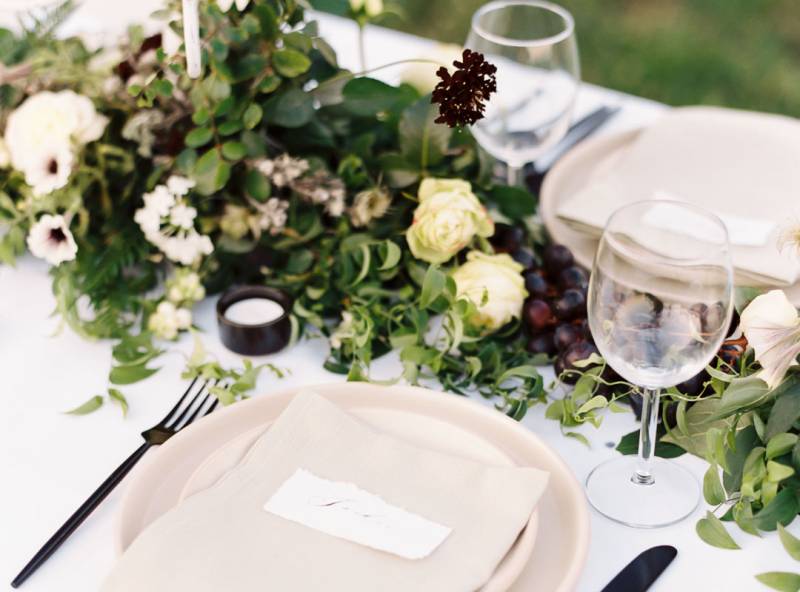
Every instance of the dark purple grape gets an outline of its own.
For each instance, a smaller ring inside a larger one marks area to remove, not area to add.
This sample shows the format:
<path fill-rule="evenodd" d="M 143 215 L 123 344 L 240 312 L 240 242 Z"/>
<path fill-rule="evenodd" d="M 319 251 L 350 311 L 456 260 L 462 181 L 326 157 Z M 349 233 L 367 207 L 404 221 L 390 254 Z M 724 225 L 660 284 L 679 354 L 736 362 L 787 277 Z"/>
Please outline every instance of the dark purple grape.
<path fill-rule="evenodd" d="M 522 245 L 525 239 L 525 231 L 521 227 L 508 225 L 503 223 L 497 223 L 495 226 L 495 231 L 490 241 L 496 251 L 499 252 L 511 253 L 517 251 Z"/>
<path fill-rule="evenodd" d="M 581 291 L 574 289 L 567 289 L 559 299 L 554 302 L 553 307 L 553 311 L 556 317 L 560 320 L 572 320 L 586 315 L 586 299 Z"/>
<path fill-rule="evenodd" d="M 530 338 L 527 344 L 527 351 L 533 354 L 545 354 L 552 357 L 556 352 L 556 348 L 554 344 L 554 335 L 552 331 L 546 331 Z"/>
<path fill-rule="evenodd" d="M 558 287 L 563 290 L 570 289 L 577 289 L 582 290 L 588 286 L 588 275 L 584 270 L 576 266 L 571 266 L 561 271 L 558 276 Z"/>
<path fill-rule="evenodd" d="M 511 253 L 511 257 L 516 261 L 522 265 L 524 270 L 534 270 L 537 266 L 536 258 L 531 250 L 523 247 L 516 250 Z"/>
<path fill-rule="evenodd" d="M 561 324 L 556 328 L 553 336 L 555 347 L 560 351 L 564 350 L 574 343 L 582 339 L 581 331 L 578 327 L 568 324 Z"/>
<path fill-rule="evenodd" d="M 550 306 L 544 301 L 540 299 L 528 299 L 525 304 L 523 312 L 525 321 L 527 325 L 532 333 L 538 333 L 554 324 L 555 320 Z"/>
<path fill-rule="evenodd" d="M 543 261 L 545 269 L 551 277 L 557 277 L 560 272 L 574 264 L 574 259 L 573 255 L 569 249 L 563 245 L 551 244 L 546 247 L 543 254 Z"/>
<path fill-rule="evenodd" d="M 647 294 L 638 294 L 629 297 L 622 302 L 617 309 L 616 316 L 620 323 L 624 326 L 634 328 L 645 328 L 654 326 L 659 316 L 663 309 L 663 302 L 654 296 Z"/>
<path fill-rule="evenodd" d="M 685 381 L 675 386 L 682 394 L 690 396 L 697 396 L 701 395 L 704 389 L 704 383 L 709 380 L 710 377 L 706 371 L 702 370 L 701 372 Z"/>
<path fill-rule="evenodd" d="M 561 379 L 568 384 L 574 384 L 579 377 L 579 372 L 587 368 L 578 369 L 574 364 L 579 361 L 583 360 L 598 352 L 595 346 L 585 341 L 580 341 L 570 345 L 567 349 L 562 352 L 556 362 L 555 369 L 556 375 L 559 376 L 566 370 L 578 370 L 578 372 L 570 372 Z"/>
<path fill-rule="evenodd" d="M 524 276 L 526 289 L 532 298 L 544 298 L 547 294 L 548 288 L 548 284 L 544 278 L 539 273 L 531 271 L 526 273 Z"/>
<path fill-rule="evenodd" d="M 591 332 L 588 319 L 583 318 L 577 325 L 578 329 L 580 330 L 583 338 L 594 344 L 594 338 Z"/>

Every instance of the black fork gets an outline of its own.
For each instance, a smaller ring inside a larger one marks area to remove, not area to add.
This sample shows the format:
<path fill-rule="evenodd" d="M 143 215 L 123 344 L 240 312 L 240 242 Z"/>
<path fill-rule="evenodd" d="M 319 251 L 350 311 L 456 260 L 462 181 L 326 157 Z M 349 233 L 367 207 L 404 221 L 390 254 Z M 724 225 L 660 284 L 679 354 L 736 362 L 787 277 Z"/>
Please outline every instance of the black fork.
<path fill-rule="evenodd" d="M 17 588 L 29 577 L 56 551 L 123 479 L 133 467 L 151 447 L 162 444 L 179 431 L 192 423 L 197 419 L 211 413 L 219 403 L 216 397 L 207 391 L 208 382 L 202 382 L 193 397 L 190 396 L 199 380 L 195 378 L 177 403 L 159 423 L 142 433 L 145 442 L 124 461 L 69 518 L 51 537 L 33 557 L 11 583 L 12 587 Z"/>

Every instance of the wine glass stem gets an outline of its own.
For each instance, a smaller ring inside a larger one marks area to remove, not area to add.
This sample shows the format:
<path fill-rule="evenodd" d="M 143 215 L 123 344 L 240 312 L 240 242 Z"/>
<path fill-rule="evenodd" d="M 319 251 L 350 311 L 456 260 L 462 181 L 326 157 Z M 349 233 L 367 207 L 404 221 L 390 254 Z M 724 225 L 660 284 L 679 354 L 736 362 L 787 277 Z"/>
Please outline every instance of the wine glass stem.
<path fill-rule="evenodd" d="M 507 185 L 515 187 L 522 187 L 524 179 L 523 178 L 523 167 L 509 164 L 507 166 Z"/>
<path fill-rule="evenodd" d="M 642 388 L 642 410 L 637 468 L 631 479 L 634 483 L 642 485 L 651 485 L 655 482 L 650 469 L 650 462 L 654 453 L 656 437 L 660 393 L 659 389 L 649 388 Z"/>

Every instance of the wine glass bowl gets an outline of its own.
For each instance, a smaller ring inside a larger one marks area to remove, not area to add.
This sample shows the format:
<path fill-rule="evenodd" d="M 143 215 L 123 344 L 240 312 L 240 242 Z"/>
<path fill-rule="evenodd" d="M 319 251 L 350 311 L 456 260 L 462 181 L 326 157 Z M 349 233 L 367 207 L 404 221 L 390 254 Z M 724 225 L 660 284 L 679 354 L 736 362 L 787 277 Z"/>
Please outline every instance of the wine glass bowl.
<path fill-rule="evenodd" d="M 684 517 L 695 508 L 699 497 L 699 489 L 694 477 L 677 465 L 665 463 L 652 457 L 658 406 L 658 389 L 674 386 L 696 375 L 713 359 L 726 335 L 732 313 L 732 270 L 726 228 L 716 216 L 696 206 L 663 200 L 649 200 L 624 206 L 612 215 L 608 221 L 596 252 L 587 298 L 588 322 L 598 350 L 610 366 L 627 381 L 642 388 L 644 399 L 639 459 L 617 459 L 595 468 L 586 483 L 590 501 L 600 512 L 618 521 L 635 526 L 655 526 L 672 523 Z M 647 500 L 663 499 L 663 491 L 668 489 L 674 498 L 666 505 Z"/>
<path fill-rule="evenodd" d="M 475 137 L 486 152 L 509 165 L 509 184 L 520 184 L 520 170 L 525 164 L 533 161 L 559 141 L 567 131 L 580 79 L 578 54 L 572 15 L 563 8 L 550 2 L 535 0 L 498 0 L 484 5 L 474 14 L 466 46 L 481 53 L 497 67 L 497 91 L 488 102 L 484 118 L 471 127 Z"/>

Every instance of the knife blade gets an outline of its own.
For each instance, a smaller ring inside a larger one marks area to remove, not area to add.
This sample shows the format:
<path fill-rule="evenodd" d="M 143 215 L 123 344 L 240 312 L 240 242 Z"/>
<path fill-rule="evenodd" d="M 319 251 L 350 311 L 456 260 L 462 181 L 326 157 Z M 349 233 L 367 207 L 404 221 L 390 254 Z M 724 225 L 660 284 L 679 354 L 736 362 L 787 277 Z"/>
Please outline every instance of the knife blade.
<path fill-rule="evenodd" d="M 536 193 L 538 193 L 545 175 L 560 157 L 570 149 L 593 133 L 621 109 L 616 106 L 602 106 L 580 119 L 570 127 L 562 140 L 530 166 L 526 168 L 525 180 L 529 188 Z"/>
<path fill-rule="evenodd" d="M 634 559 L 604 588 L 601 592 L 646 592 L 677 555 L 677 548 L 667 545 L 653 547 L 642 552 Z"/>

